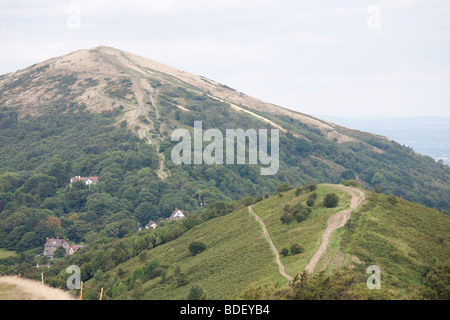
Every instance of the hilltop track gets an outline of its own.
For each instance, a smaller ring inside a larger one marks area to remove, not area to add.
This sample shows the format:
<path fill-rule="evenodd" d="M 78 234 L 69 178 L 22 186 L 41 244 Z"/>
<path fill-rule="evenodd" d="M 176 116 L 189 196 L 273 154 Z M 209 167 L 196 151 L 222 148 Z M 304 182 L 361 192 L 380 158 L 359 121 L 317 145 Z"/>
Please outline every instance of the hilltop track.
<path fill-rule="evenodd" d="M 328 219 L 327 226 L 325 230 L 322 235 L 322 241 L 319 247 L 312 257 L 309 262 L 306 266 L 304 270 L 309 273 L 313 273 L 315 267 L 320 258 L 325 251 L 328 245 L 331 235 L 333 231 L 342 227 L 346 224 L 350 217 L 351 212 L 357 208 L 363 202 L 365 198 L 365 194 L 361 190 L 354 188 L 347 187 L 339 185 L 329 185 L 330 187 L 335 188 L 348 192 L 352 198 L 350 204 L 350 209 L 342 210 L 334 214 Z"/>
<path fill-rule="evenodd" d="M 348 187 L 341 185 L 326 185 L 332 188 L 337 189 L 349 193 L 351 197 L 350 205 L 349 209 L 342 210 L 334 214 L 328 219 L 326 228 L 322 235 L 322 241 L 319 247 L 303 270 L 309 273 L 313 273 L 316 265 L 320 258 L 327 248 L 331 235 L 333 231 L 344 226 L 350 217 L 352 211 L 358 208 L 365 198 L 364 192 L 358 189 Z M 260 224 L 263 230 L 265 236 L 270 245 L 275 257 L 276 262 L 279 268 L 279 272 L 282 276 L 291 281 L 293 278 L 285 272 L 285 268 L 280 259 L 278 251 L 272 241 L 265 225 L 258 215 L 254 213 L 251 205 L 247 208 L 251 214 L 255 216 L 255 218 Z"/>

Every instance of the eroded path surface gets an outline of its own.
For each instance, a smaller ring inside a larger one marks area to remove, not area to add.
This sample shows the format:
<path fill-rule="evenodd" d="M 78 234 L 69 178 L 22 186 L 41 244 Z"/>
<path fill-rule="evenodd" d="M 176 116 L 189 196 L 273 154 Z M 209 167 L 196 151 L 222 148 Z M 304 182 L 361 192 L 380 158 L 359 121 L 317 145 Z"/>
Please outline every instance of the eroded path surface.
<path fill-rule="evenodd" d="M 342 190 L 349 193 L 352 197 L 349 209 L 343 210 L 338 212 L 334 214 L 329 218 L 327 223 L 327 227 L 322 235 L 322 241 L 319 247 L 312 257 L 309 262 L 306 266 L 304 270 L 309 273 L 313 273 L 315 267 L 320 258 L 325 251 L 328 245 L 331 235 L 333 231 L 340 228 L 344 226 L 350 217 L 351 212 L 357 208 L 364 201 L 365 197 L 364 192 L 358 189 L 354 188 L 347 187 L 340 185 L 328 185 L 333 188 Z"/>
<path fill-rule="evenodd" d="M 332 189 L 337 189 L 348 193 L 351 195 L 351 199 L 349 209 L 342 210 L 332 215 L 328 220 L 326 228 L 322 235 L 322 241 L 319 247 L 306 266 L 304 270 L 309 273 L 313 273 L 315 267 L 320 258 L 327 248 L 331 235 L 333 231 L 344 226 L 350 217 L 351 212 L 359 207 L 359 205 L 365 200 L 365 195 L 363 191 L 356 188 L 352 188 L 341 185 L 332 185 L 328 185 Z M 279 272 L 282 276 L 291 281 L 293 278 L 285 272 L 285 268 L 280 259 L 278 251 L 272 241 L 264 223 L 253 210 L 251 205 L 247 208 L 251 214 L 255 216 L 255 218 L 260 224 L 263 230 L 265 236 L 270 245 L 275 257 L 276 262 L 279 268 Z"/>

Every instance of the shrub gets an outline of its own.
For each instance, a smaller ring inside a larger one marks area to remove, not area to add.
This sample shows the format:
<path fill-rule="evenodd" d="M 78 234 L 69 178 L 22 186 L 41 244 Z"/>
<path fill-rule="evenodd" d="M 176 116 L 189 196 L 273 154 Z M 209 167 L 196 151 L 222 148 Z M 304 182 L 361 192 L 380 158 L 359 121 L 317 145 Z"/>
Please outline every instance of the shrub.
<path fill-rule="evenodd" d="M 145 270 L 145 274 L 148 279 L 152 279 L 158 276 L 160 276 L 162 269 L 158 267 L 160 267 L 160 262 L 154 258 L 147 263 Z"/>
<path fill-rule="evenodd" d="M 311 209 L 310 208 L 306 208 L 302 207 L 301 209 L 295 211 L 294 214 L 295 218 L 297 222 L 301 222 L 307 219 L 311 211 Z"/>
<path fill-rule="evenodd" d="M 195 241 L 197 242 L 194 242 L 190 243 L 189 248 L 190 253 L 194 256 L 202 252 L 206 249 L 206 245 L 204 243 Z"/>
<path fill-rule="evenodd" d="M 144 270 L 140 267 L 136 267 L 132 272 L 130 278 L 130 285 L 133 286 L 138 279 L 142 281 L 145 281 L 145 275 Z"/>
<path fill-rule="evenodd" d="M 283 213 L 281 217 L 280 218 L 280 219 L 283 223 L 288 224 L 293 221 L 294 217 L 291 212 L 287 212 Z"/>
<path fill-rule="evenodd" d="M 254 204 L 255 202 L 255 200 L 251 195 L 247 194 L 248 195 L 241 200 L 245 206 L 249 206 Z"/>
<path fill-rule="evenodd" d="M 289 249 L 285 248 L 283 248 L 280 252 L 280 253 L 282 256 L 286 256 L 289 255 Z"/>
<path fill-rule="evenodd" d="M 276 193 L 280 193 L 288 191 L 292 189 L 292 188 L 288 182 L 284 182 L 286 183 L 283 183 L 277 186 Z"/>
<path fill-rule="evenodd" d="M 283 213 L 280 219 L 283 223 L 289 224 L 294 218 L 298 222 L 300 222 L 307 219 L 311 211 L 311 208 L 307 208 L 303 207 L 300 203 L 292 206 L 286 205 L 283 209 Z"/>
<path fill-rule="evenodd" d="M 323 203 L 325 207 L 330 208 L 336 207 L 337 206 L 339 201 L 339 197 L 334 193 L 330 193 L 325 196 L 324 201 Z"/>
<path fill-rule="evenodd" d="M 195 286 L 191 287 L 190 291 L 187 297 L 188 300 L 201 300 L 204 295 L 204 293 L 203 288 L 197 285 L 193 285 Z"/>
<path fill-rule="evenodd" d="M 398 202 L 398 200 L 396 196 L 392 194 L 391 194 L 387 197 L 387 201 L 392 205 L 395 206 Z"/>
<path fill-rule="evenodd" d="M 346 186 L 355 187 L 360 187 L 359 181 L 358 183 L 356 180 L 347 180 L 343 179 L 341 183 Z"/>
<path fill-rule="evenodd" d="M 304 250 L 302 246 L 298 244 L 293 244 L 290 249 L 291 256 L 292 255 L 294 255 L 302 253 Z"/>
<path fill-rule="evenodd" d="M 315 202 L 317 198 L 317 194 L 315 192 L 313 193 L 312 193 L 306 202 L 307 206 L 310 207 L 314 206 Z"/>
<path fill-rule="evenodd" d="M 450 292 L 448 289 L 450 284 L 450 280 L 448 276 L 450 270 L 450 266 L 447 262 L 443 262 L 434 266 L 426 275 L 422 280 L 422 281 L 426 288 L 421 289 L 421 295 L 424 299 L 437 300 L 450 300 Z"/>
<path fill-rule="evenodd" d="M 306 191 L 304 192 L 311 192 L 316 190 L 317 188 L 317 184 L 315 182 L 311 182 L 307 184 L 302 188 Z"/>

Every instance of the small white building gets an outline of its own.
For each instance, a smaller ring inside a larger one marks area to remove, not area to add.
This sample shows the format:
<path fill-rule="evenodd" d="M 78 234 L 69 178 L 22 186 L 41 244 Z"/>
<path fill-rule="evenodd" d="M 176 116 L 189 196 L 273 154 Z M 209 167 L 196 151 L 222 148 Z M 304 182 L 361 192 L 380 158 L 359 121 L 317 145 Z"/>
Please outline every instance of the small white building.
<path fill-rule="evenodd" d="M 80 244 L 81 245 L 72 245 L 69 250 L 69 255 L 71 255 L 78 251 L 79 249 L 84 248 L 84 245 Z"/>
<path fill-rule="evenodd" d="M 155 221 L 150 220 L 143 228 L 142 226 L 138 221 L 137 226 L 137 231 L 139 231 L 145 228 L 146 229 L 152 228 L 155 229 L 159 226 L 158 225 Z"/>
<path fill-rule="evenodd" d="M 85 184 L 89 186 L 92 184 L 94 184 L 95 185 L 98 181 L 98 176 L 90 176 L 86 177 L 77 176 L 70 178 L 70 182 L 69 186 L 71 187 L 74 182 L 81 181 L 85 182 Z"/>
<path fill-rule="evenodd" d="M 183 210 L 178 209 L 176 208 L 175 210 L 168 219 L 169 220 L 180 220 L 185 218 L 186 217 Z"/>
<path fill-rule="evenodd" d="M 154 221 L 150 220 L 145 226 L 145 229 L 147 229 L 151 228 L 156 229 L 157 226 L 158 228 L 158 224 Z"/>

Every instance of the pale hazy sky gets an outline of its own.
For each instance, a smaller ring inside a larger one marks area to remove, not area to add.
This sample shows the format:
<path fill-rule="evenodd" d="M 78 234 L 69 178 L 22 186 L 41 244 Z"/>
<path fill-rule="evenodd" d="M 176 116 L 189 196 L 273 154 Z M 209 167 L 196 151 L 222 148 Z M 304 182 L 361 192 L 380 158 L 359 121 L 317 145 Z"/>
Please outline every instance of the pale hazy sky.
<path fill-rule="evenodd" d="M 0 0 L 0 74 L 18 70 L 40 61 L 80 49 L 106 45 L 137 54 L 217 81 L 260 99 L 308 114 L 323 115 L 372 117 L 425 116 L 450 116 L 450 0 L 386 0 L 382 1 L 350 0 L 335 1 L 263 0 L 109 0 L 52 1 L 46 0 L 20 1 Z"/>

